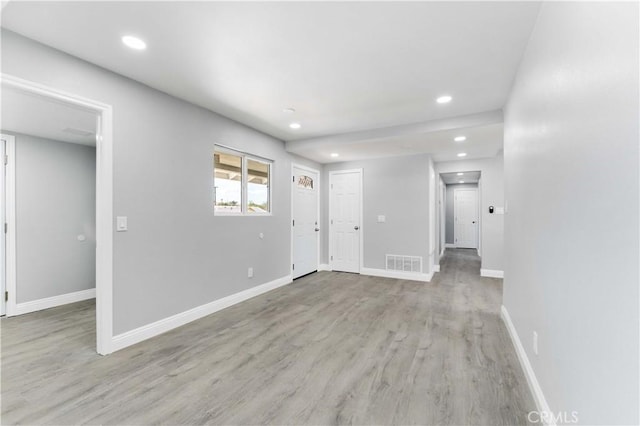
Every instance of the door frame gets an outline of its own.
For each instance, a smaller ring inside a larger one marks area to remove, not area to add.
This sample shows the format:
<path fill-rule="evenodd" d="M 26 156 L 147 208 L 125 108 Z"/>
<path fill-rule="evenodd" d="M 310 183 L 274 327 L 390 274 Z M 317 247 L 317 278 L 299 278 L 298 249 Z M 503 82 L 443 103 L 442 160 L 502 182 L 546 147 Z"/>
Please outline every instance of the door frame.
<path fill-rule="evenodd" d="M 438 175 L 439 179 L 439 219 L 439 251 L 439 260 L 443 255 L 445 250 L 446 244 L 446 186 L 440 175 Z"/>
<path fill-rule="evenodd" d="M 1 82 L 3 86 L 31 95 L 91 111 L 97 115 L 96 145 L 96 332 L 97 352 L 103 356 L 112 352 L 113 326 L 113 129 L 113 113 L 112 106 L 101 102 L 89 99 L 7 74 L 1 73 Z M 9 292 L 7 304 L 7 316 L 16 315 L 16 228 L 15 205 L 15 141 L 13 142 L 8 162 L 7 173 L 7 222 L 8 226 L 7 239 L 7 291 Z"/>
<path fill-rule="evenodd" d="M 332 244 L 333 240 L 332 235 L 332 222 L 331 224 L 332 201 L 333 177 L 338 174 L 359 173 L 359 223 L 360 221 L 359 229 L 360 233 L 359 242 L 359 258 L 358 273 L 360 273 L 364 267 L 363 263 L 364 255 L 364 244 L 363 246 L 365 228 L 363 218 L 363 168 L 358 168 L 354 169 L 350 169 L 330 171 L 329 174 L 329 198 L 328 202 L 329 206 L 328 228 L 329 226 L 328 237 L 328 258 L 329 268 L 333 271 L 333 261 L 331 257 Z"/>
<path fill-rule="evenodd" d="M 14 222 L 15 202 L 13 199 L 9 204 L 9 196 L 7 193 L 8 188 L 14 186 L 13 178 L 15 174 L 9 171 L 9 158 L 13 158 L 15 150 L 15 138 L 13 135 L 3 134 L 0 136 L 4 143 L 2 166 L 2 198 L 1 203 L 2 213 L 1 211 L 2 226 L 9 221 L 9 215 L 13 213 L 11 221 Z M 2 260 L 2 273 L 0 277 L 2 292 L 0 295 L 2 298 L 1 303 L 4 311 L 3 315 L 7 315 L 8 300 L 5 300 L 5 295 L 8 290 L 7 284 L 9 272 L 7 270 L 7 265 L 15 260 L 9 258 L 7 251 L 7 247 L 11 244 L 15 248 L 15 241 L 9 242 L 9 230 L 7 227 L 7 231 L 2 230 Z M 14 236 L 12 232 L 11 236 L 12 240 Z M 9 206 L 13 207 L 10 210 Z"/>
<path fill-rule="evenodd" d="M 459 247 L 457 241 L 456 235 L 457 223 L 457 199 L 456 194 L 460 191 L 472 191 L 476 193 L 476 218 L 477 216 L 476 225 L 476 245 L 475 249 L 477 250 L 478 248 L 480 237 L 479 232 L 480 228 L 479 219 L 480 214 L 478 194 L 479 194 L 478 188 L 454 188 L 454 243 L 455 247 Z"/>
<path fill-rule="evenodd" d="M 292 265 L 290 269 L 292 278 L 293 276 L 294 243 L 293 214 L 294 216 L 294 193 L 295 189 L 294 168 L 296 168 L 316 173 L 317 177 L 317 189 L 316 193 L 317 203 L 317 208 L 318 226 L 320 229 L 317 240 L 316 270 L 319 270 L 321 262 L 320 261 L 321 254 L 320 249 L 321 245 L 320 243 L 322 231 L 320 214 L 321 210 L 321 199 L 320 195 L 321 185 L 321 175 L 320 171 L 313 168 L 292 162 L 291 167 L 291 174 L 293 181 L 291 187 L 291 200 L 290 221 L 291 225 L 290 230 L 290 239 L 291 243 L 290 258 L 290 265 Z"/>

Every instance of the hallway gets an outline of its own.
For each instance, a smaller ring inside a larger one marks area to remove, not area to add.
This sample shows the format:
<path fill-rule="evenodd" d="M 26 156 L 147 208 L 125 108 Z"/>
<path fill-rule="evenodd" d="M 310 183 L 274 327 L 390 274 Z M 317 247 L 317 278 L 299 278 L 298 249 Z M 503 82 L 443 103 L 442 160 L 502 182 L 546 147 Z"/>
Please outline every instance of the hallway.
<path fill-rule="evenodd" d="M 79 423 L 180 424 L 474 424 L 513 425 L 526 424 L 527 413 L 535 408 L 500 314 L 502 280 L 479 277 L 479 259 L 471 250 L 446 250 L 441 271 L 431 283 L 427 283 L 322 271 L 147 341 L 102 358 L 94 353 L 93 302 L 85 302 L 2 320 L 2 419 L 7 424 Z"/>

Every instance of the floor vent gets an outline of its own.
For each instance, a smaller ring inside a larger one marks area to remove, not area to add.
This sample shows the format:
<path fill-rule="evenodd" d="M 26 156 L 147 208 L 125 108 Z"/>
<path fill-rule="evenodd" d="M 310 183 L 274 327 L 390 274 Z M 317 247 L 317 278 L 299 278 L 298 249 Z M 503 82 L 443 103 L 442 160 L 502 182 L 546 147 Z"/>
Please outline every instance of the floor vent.
<path fill-rule="evenodd" d="M 389 270 L 409 272 L 422 273 L 422 257 L 416 256 L 407 256 L 386 254 L 386 269 Z"/>

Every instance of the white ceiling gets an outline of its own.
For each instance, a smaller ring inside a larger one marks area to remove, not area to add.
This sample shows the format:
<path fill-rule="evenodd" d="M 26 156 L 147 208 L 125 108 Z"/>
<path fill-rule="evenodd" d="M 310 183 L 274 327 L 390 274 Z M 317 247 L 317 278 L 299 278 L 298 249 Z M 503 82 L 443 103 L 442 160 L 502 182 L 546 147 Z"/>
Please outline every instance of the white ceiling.
<path fill-rule="evenodd" d="M 15 90 L 2 87 L 1 102 L 0 129 L 60 141 L 92 146 L 96 145 L 95 137 L 97 118 L 95 113 L 34 95 Z"/>
<path fill-rule="evenodd" d="M 299 140 L 442 119 L 502 109 L 537 14 L 538 2 L 159 2 L 11 2 L 3 10 L 1 26 L 227 116 L 285 141 Z M 148 43 L 147 51 L 131 51 L 119 41 L 124 34 L 138 35 Z M 433 100 L 443 94 L 450 94 L 455 99 L 449 104 L 439 105 Z M 292 120 L 303 124 L 300 130 L 288 129 Z M 297 109 L 292 115 L 282 111 L 287 106 Z M 399 146 L 408 141 L 394 141 Z M 396 156 L 402 151 L 391 150 Z"/>
<path fill-rule="evenodd" d="M 459 174 L 454 172 L 450 173 L 441 173 L 440 175 L 444 183 L 448 185 L 453 184 L 459 184 L 462 180 L 465 184 L 468 183 L 478 183 L 481 175 L 481 171 L 466 171 L 461 175 L 457 175 Z"/>
<path fill-rule="evenodd" d="M 467 126 L 468 115 L 466 120 L 441 120 L 409 126 L 402 126 L 319 138 L 303 141 L 287 142 L 287 151 L 325 163 L 417 154 L 431 154 L 435 162 L 495 157 L 501 150 L 503 145 L 503 133 L 502 114 L 490 114 L 474 115 L 473 126 Z M 463 142 L 457 142 L 453 139 L 459 136 L 467 137 Z M 465 158 L 458 157 L 458 153 L 466 153 Z M 339 157 L 332 157 L 331 153 L 338 153 Z"/>

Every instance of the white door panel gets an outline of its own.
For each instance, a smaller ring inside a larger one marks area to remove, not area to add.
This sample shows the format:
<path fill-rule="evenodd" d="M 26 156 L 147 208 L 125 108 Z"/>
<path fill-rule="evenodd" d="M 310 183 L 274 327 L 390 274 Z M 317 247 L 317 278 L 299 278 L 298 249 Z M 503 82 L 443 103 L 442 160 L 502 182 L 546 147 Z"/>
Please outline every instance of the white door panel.
<path fill-rule="evenodd" d="M 293 220 L 292 224 L 293 234 L 293 279 L 318 270 L 318 240 L 319 236 L 318 199 L 318 173 L 309 170 L 293 167 Z"/>
<path fill-rule="evenodd" d="M 330 176 L 330 198 L 331 202 L 330 223 L 331 242 L 330 253 L 331 268 L 336 271 L 353 272 L 359 273 L 360 269 L 360 249 L 361 227 L 360 219 L 361 213 L 361 180 L 362 172 L 358 170 L 345 172 L 332 172 Z"/>
<path fill-rule="evenodd" d="M 454 189 L 454 227 L 455 243 L 457 247 L 464 248 L 478 248 L 478 208 L 477 189 L 472 188 L 466 189 Z"/>

